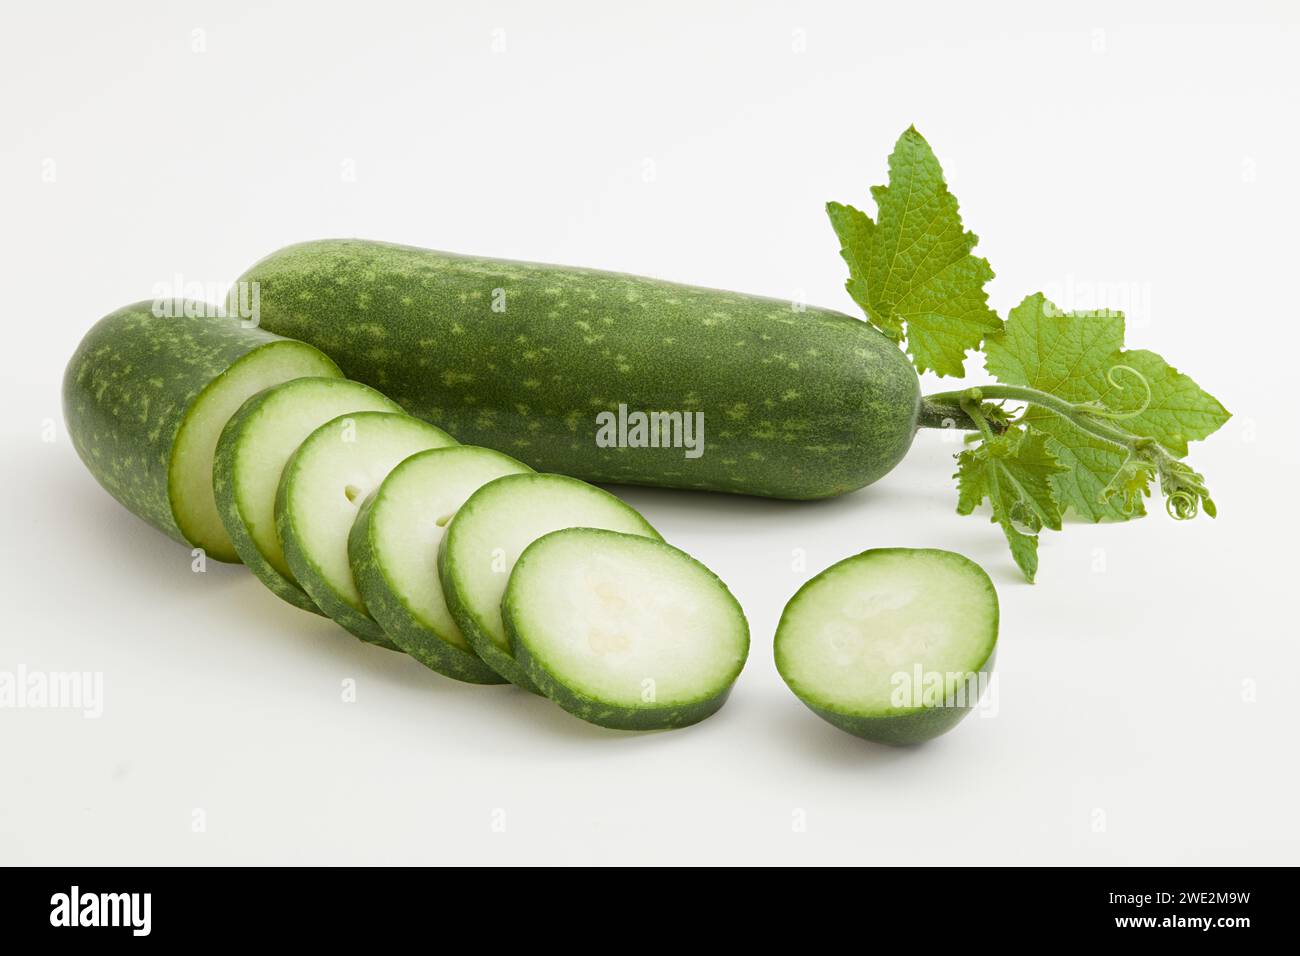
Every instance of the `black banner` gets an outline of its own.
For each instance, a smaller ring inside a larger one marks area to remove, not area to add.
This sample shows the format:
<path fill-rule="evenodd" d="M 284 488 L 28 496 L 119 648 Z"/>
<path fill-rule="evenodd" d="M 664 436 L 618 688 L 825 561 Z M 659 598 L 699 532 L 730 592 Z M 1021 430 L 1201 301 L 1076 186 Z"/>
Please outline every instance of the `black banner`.
<path fill-rule="evenodd" d="M 871 937 L 914 932 L 916 940 L 977 939 L 981 933 L 1041 940 L 1046 929 L 1069 939 L 1130 937 L 1175 946 L 1204 938 L 1229 945 L 1258 930 L 1282 931 L 1291 921 L 1282 915 L 1295 881 L 1290 869 L 997 869 L 925 867 L 818 874 L 816 879 L 768 875 L 757 888 L 738 873 L 679 872 L 665 885 L 662 874 L 623 870 L 616 879 L 560 874 L 538 881 L 528 873 L 492 878 L 493 892 L 474 888 L 484 877 L 413 869 L 152 869 L 42 868 L 1 870 L 0 925 L 5 941 L 55 942 L 60 935 L 85 943 L 157 940 L 209 943 L 288 937 L 296 942 L 374 939 L 377 933 L 427 930 L 430 919 L 452 919 L 458 925 L 527 927 L 536 908 L 539 927 L 562 919 L 576 932 L 587 919 L 607 930 L 611 923 L 625 922 L 629 940 L 664 938 L 709 916 L 700 904 L 724 893 L 718 930 L 744 936 L 774 921 L 787 930 L 803 923 Z"/>

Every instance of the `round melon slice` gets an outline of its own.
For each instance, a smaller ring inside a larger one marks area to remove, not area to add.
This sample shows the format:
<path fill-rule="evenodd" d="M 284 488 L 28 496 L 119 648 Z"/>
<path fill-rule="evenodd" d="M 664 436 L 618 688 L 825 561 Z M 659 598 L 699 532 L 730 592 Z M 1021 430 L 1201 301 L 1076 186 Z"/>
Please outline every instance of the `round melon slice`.
<path fill-rule="evenodd" d="M 612 494 L 574 478 L 551 474 L 522 474 L 500 477 L 484 485 L 463 504 L 451 521 L 441 543 L 438 566 L 443 590 L 452 617 L 477 654 L 503 677 L 536 694 L 539 690 L 515 659 L 501 614 L 501 603 L 512 568 L 526 547 L 544 534 L 570 527 L 592 527 L 640 535 L 658 540 L 660 536 L 638 512 Z"/>
<path fill-rule="evenodd" d="M 944 550 L 890 548 L 865 551 L 831 566 L 803 585 L 787 604 L 778 625 L 774 647 L 777 670 L 797 697 L 818 715 L 840 729 L 869 740 L 896 745 L 916 744 L 952 729 L 976 705 L 992 674 L 1000 614 L 996 592 L 985 570 L 964 556 Z"/>
<path fill-rule="evenodd" d="M 483 484 L 507 474 L 532 473 L 530 468 L 498 451 L 472 446 L 454 446 L 417 453 L 398 465 L 363 505 L 349 537 L 349 554 L 352 570 L 366 608 L 396 644 L 425 665 L 449 677 L 473 683 L 506 683 L 506 679 L 482 661 L 464 636 L 447 607 L 437 569 L 437 554 L 448 523 L 463 503 Z"/>
<path fill-rule="evenodd" d="M 398 649 L 367 611 L 351 572 L 347 551 L 349 533 L 362 503 L 399 463 L 419 451 L 456 444 L 449 434 L 416 418 L 396 413 L 370 411 L 344 414 L 318 427 L 304 440 L 286 464 L 279 483 L 275 507 L 276 530 L 291 574 L 321 610 L 360 639 L 394 649 Z"/>
<path fill-rule="evenodd" d="M 721 708 L 746 660 L 749 643 L 748 625 L 741 607 L 723 583 L 703 565 L 680 550 L 648 537 L 575 527 L 545 535 L 528 546 L 514 566 L 501 607 L 516 659 L 536 686 L 567 711 L 594 724 L 618 729 L 646 730 L 682 727 L 701 721 Z"/>
<path fill-rule="evenodd" d="M 344 378 L 299 378 L 264 390 L 246 401 L 224 427 L 216 448 L 212 477 L 215 497 L 224 526 L 244 564 L 275 594 L 300 609 L 323 613 L 297 582 L 288 566 L 275 527 L 274 505 L 279 481 L 289 457 L 311 432 L 328 421 L 346 413 L 366 411 L 401 412 L 400 406 L 367 386 Z"/>

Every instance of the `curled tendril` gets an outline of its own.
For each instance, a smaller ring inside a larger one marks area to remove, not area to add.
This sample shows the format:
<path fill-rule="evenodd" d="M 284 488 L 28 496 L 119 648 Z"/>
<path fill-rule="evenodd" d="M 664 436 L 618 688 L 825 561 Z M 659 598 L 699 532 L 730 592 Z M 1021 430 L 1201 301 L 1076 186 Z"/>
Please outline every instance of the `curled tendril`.
<path fill-rule="evenodd" d="M 1178 490 L 1169 495 L 1166 500 L 1166 509 L 1168 514 L 1176 520 L 1188 520 L 1195 517 L 1199 510 L 1199 499 L 1188 491 Z"/>
<path fill-rule="evenodd" d="M 1194 518 L 1202 510 L 1212 518 L 1218 513 L 1214 503 L 1210 497 L 1202 476 L 1183 462 L 1173 459 L 1160 462 L 1159 472 L 1161 492 L 1166 496 L 1166 512 L 1176 520 L 1188 520 Z"/>
<path fill-rule="evenodd" d="M 1190 520 L 1203 511 L 1212 518 L 1217 515 L 1216 506 L 1210 497 L 1203 477 L 1186 464 L 1170 455 L 1151 439 L 1137 439 L 1127 458 L 1099 495 L 1100 500 L 1105 501 L 1117 498 L 1124 514 L 1131 516 L 1139 511 L 1143 498 L 1149 495 L 1152 477 L 1158 477 L 1167 513 L 1176 520 Z"/>
<path fill-rule="evenodd" d="M 1081 406 L 1087 413 L 1095 417 L 1110 420 L 1121 420 L 1130 419 L 1143 413 L 1150 406 L 1153 396 L 1150 384 L 1146 376 L 1135 368 L 1121 364 L 1109 368 L 1106 376 L 1108 384 L 1117 390 L 1122 391 L 1127 387 L 1117 379 L 1117 373 L 1123 371 L 1131 374 L 1145 391 L 1144 399 L 1138 408 L 1126 411 L 1115 411 L 1107 408 L 1099 402 L 1089 402 Z"/>

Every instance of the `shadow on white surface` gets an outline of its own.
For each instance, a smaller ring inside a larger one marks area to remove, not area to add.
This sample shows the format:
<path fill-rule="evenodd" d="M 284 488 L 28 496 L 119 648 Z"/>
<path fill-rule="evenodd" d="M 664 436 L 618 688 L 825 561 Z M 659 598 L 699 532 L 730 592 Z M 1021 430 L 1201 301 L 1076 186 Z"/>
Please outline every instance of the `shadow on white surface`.
<path fill-rule="evenodd" d="M 788 701 L 763 700 L 751 709 L 746 721 L 752 725 L 748 730 L 763 734 L 768 740 L 789 753 L 837 771 L 855 770 L 867 774 L 875 774 L 892 768 L 930 762 L 926 753 L 934 743 L 905 747 L 894 747 L 858 738 L 839 729 L 817 716 L 792 695 L 788 695 Z"/>

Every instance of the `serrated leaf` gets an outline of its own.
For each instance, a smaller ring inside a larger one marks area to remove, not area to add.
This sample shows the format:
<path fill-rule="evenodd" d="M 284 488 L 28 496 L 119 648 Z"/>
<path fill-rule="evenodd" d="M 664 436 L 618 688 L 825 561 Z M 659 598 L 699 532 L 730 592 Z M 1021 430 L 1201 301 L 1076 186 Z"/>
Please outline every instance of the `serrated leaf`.
<path fill-rule="evenodd" d="M 1116 422 L 1135 435 L 1152 438 L 1175 455 L 1186 455 L 1188 441 L 1207 437 L 1230 417 L 1216 400 L 1154 353 L 1143 350 L 1124 351 L 1124 319 L 1116 312 L 1062 312 L 1040 293 L 1026 297 L 1010 314 L 1002 332 L 988 336 L 985 345 L 987 370 L 1003 383 L 1033 387 L 1074 403 L 1092 402 L 1113 412 L 1134 412 Z M 1127 504 L 1104 493 L 1126 460 L 1125 450 L 1093 436 L 1040 406 L 1027 410 L 1024 422 L 1050 437 L 1049 449 L 1068 468 L 1052 480 L 1058 498 L 1070 509 L 1091 520 L 1122 520 L 1145 513 L 1141 503 L 1129 495 Z"/>
<path fill-rule="evenodd" d="M 1175 455 L 1181 457 L 1188 453 L 1188 442 L 1206 438 L 1224 424 L 1231 416 L 1218 401 L 1199 387 L 1191 378 L 1169 365 L 1159 356 L 1147 350 L 1131 350 L 1120 353 L 1120 366 L 1111 377 L 1113 381 L 1096 398 L 1104 404 L 1120 410 L 1140 407 L 1146 391 L 1122 368 L 1131 368 L 1140 375 L 1151 390 L 1150 402 L 1144 410 L 1134 416 L 1123 419 L 1124 428 L 1145 437 L 1153 438 Z"/>
<path fill-rule="evenodd" d="M 1034 514 L 1038 522 L 1052 530 L 1061 530 L 1061 511 L 1051 484 L 1051 478 L 1063 468 L 1047 447 L 1048 439 L 1044 434 L 1012 430 L 993 440 L 994 447 L 991 451 L 1003 468 L 1005 480 L 1010 482 L 1017 496 L 1022 506 Z"/>
<path fill-rule="evenodd" d="M 1022 572 L 1029 583 L 1034 583 L 1038 566 L 1038 536 L 1025 534 L 1008 523 L 1003 522 L 1002 528 L 1015 562 Z"/>
<path fill-rule="evenodd" d="M 966 351 L 978 347 L 986 334 L 1001 329 L 1001 321 L 988 305 L 984 286 L 994 275 L 986 259 L 970 254 L 979 238 L 963 228 L 956 199 L 949 191 L 940 166 L 926 140 L 911 127 L 899 139 L 889 159 L 889 185 L 871 188 L 879 210 L 876 222 L 852 206 L 830 203 L 827 211 L 842 247 L 841 253 L 849 267 L 848 291 L 878 329 L 896 339 L 906 335 L 907 349 L 919 371 L 933 370 L 940 375 L 963 376 Z"/>
<path fill-rule="evenodd" d="M 1062 507 L 1094 521 L 1102 519 L 1120 521 L 1146 514 L 1140 501 L 1134 513 L 1126 513 L 1120 504 L 1103 496 L 1103 491 L 1125 460 L 1125 452 L 1117 446 L 1087 433 L 1065 419 L 1037 408 L 1030 408 L 1021 420 L 1036 431 L 1041 431 L 1052 440 L 1048 446 L 1064 469 L 1052 478 L 1053 488 Z"/>
<path fill-rule="evenodd" d="M 961 515 L 970 515 L 984 500 L 988 495 L 986 475 L 986 462 L 976 457 L 978 449 L 969 449 L 961 452 L 956 456 L 959 471 L 953 476 L 957 479 L 958 491 L 957 513 Z"/>
<path fill-rule="evenodd" d="M 1044 527 L 1059 531 L 1061 524 L 1061 509 L 1054 493 L 1051 479 L 1063 469 L 1048 448 L 1046 435 L 1014 427 L 1002 435 L 987 439 L 978 446 L 958 453 L 958 513 L 969 514 L 987 498 L 992 510 L 991 520 L 1001 526 L 1017 564 L 1031 583 L 1036 575 L 1038 532 Z"/>
<path fill-rule="evenodd" d="M 1124 320 L 1122 314 L 1111 312 L 1079 312 L 1063 314 L 1040 292 L 1027 297 L 1010 312 L 1002 330 L 987 337 L 985 348 L 985 369 L 1003 383 L 1031 386 L 1072 402 L 1094 399 L 1107 386 L 1106 374 L 1117 361 L 1124 342 Z"/>
<path fill-rule="evenodd" d="M 978 448 L 958 453 L 958 514 L 968 515 L 987 498 L 992 506 L 991 521 L 1000 525 L 1011 549 L 1013 558 L 1028 581 L 1033 582 L 1037 568 L 1037 534 L 1028 534 L 1016 527 L 1011 515 L 1011 506 L 1002 501 L 1000 488 L 997 483 L 997 465 Z"/>
<path fill-rule="evenodd" d="M 1117 500 L 1126 513 L 1130 513 L 1137 508 L 1142 506 L 1143 499 L 1150 496 L 1150 485 L 1154 470 L 1150 463 L 1130 454 L 1123 463 L 1101 494 L 1109 500 Z"/>
<path fill-rule="evenodd" d="M 866 277 L 875 224 L 866 214 L 850 205 L 828 202 L 826 211 L 841 244 L 841 255 L 849 268 L 849 277 L 845 284 L 846 289 L 855 302 L 866 312 L 870 312 L 870 301 L 867 289 Z M 887 319 L 883 322 L 873 319 L 873 324 L 897 341 L 902 337 L 902 323 Z"/>

